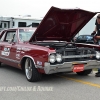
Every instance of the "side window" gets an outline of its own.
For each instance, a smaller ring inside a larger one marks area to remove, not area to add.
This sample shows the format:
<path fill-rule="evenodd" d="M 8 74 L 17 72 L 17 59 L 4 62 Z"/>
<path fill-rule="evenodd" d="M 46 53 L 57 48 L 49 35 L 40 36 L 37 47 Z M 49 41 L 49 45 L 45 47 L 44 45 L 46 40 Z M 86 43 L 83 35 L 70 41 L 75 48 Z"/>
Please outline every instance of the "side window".
<path fill-rule="evenodd" d="M 16 32 L 13 37 L 13 42 L 17 42 L 17 39 Z"/>
<path fill-rule="evenodd" d="M 4 41 L 7 42 L 12 39 L 13 39 L 13 33 L 11 32 L 7 32 L 6 36 Z"/>
<path fill-rule="evenodd" d="M 6 34 L 6 36 L 4 40 L 5 42 L 9 42 L 8 41 L 13 39 L 13 42 L 17 42 L 16 31 L 8 31 Z"/>
<path fill-rule="evenodd" d="M 6 33 L 6 31 L 5 31 L 1 33 L 3 33 L 3 34 L 0 39 L 0 41 L 3 41 L 5 37 Z"/>

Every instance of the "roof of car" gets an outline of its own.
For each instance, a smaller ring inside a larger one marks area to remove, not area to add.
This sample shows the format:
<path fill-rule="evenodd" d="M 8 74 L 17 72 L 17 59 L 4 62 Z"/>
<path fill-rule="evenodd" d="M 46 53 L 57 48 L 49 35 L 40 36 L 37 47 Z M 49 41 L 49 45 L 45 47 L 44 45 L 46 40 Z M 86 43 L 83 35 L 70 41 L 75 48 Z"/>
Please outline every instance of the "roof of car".
<path fill-rule="evenodd" d="M 35 27 L 20 27 L 16 28 L 9 28 L 4 30 L 13 30 L 16 29 L 14 30 L 23 29 L 34 29 L 34 30 L 38 28 Z"/>

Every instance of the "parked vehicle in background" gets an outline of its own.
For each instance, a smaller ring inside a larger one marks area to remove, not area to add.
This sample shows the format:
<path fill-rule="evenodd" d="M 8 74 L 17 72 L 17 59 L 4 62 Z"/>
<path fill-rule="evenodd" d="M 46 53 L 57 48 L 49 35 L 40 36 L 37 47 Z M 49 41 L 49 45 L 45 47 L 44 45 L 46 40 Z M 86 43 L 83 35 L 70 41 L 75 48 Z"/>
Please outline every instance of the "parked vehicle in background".
<path fill-rule="evenodd" d="M 49 10 L 44 18 L 38 27 L 39 28 L 14 28 L 5 30 L 4 29 L 0 35 L 0 63 L 4 63 L 15 67 L 24 70 L 25 72 L 26 77 L 28 81 L 38 81 L 42 78 L 42 74 L 50 74 L 62 72 L 73 72 L 78 74 L 79 75 L 86 75 L 90 74 L 93 68 L 99 68 L 100 66 L 100 53 L 94 49 L 92 49 L 96 46 L 92 45 L 73 43 L 71 41 L 73 38 L 92 17 L 96 15 L 96 13 L 80 9 L 61 9 L 53 7 L 52 6 L 50 10 Z"/>
<path fill-rule="evenodd" d="M 80 35 L 76 38 L 75 42 L 78 43 L 85 43 L 94 44 L 93 36 L 89 35 Z"/>
<path fill-rule="evenodd" d="M 34 18 L 30 16 L 26 15 L 28 16 L 16 16 L 12 17 L 6 16 L 0 16 L 0 31 L 4 30 L 5 29 L 11 28 L 24 27 L 38 27 L 39 23 L 41 22 L 42 18 Z"/>

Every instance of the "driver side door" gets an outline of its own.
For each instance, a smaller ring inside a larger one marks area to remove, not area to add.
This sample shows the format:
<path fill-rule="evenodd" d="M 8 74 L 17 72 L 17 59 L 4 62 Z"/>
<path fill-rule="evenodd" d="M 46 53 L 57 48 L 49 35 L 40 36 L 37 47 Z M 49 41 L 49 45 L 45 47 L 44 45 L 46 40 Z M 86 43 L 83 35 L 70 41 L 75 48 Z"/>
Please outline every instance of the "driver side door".
<path fill-rule="evenodd" d="M 2 42 L 1 40 L 0 45 L 0 58 L 1 62 L 2 62 L 9 65 L 17 67 L 16 66 L 18 65 L 16 60 L 14 59 L 16 51 L 15 53 L 16 49 L 16 47 L 17 41 L 16 41 L 12 43 L 8 42 L 11 41 L 13 38 L 16 39 L 14 38 L 17 34 L 16 30 L 7 30 L 9 31 L 5 31 L 4 36 L 1 37 Z"/>

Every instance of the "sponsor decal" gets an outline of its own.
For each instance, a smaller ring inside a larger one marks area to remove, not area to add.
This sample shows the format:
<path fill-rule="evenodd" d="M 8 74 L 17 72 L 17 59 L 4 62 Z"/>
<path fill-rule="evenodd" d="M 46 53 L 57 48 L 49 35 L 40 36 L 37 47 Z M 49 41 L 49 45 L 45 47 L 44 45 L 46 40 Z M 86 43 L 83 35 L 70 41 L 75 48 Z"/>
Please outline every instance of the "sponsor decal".
<path fill-rule="evenodd" d="M 17 51 L 20 51 L 22 49 L 19 47 L 18 46 Z"/>
<path fill-rule="evenodd" d="M 16 57 L 20 57 L 20 54 L 16 54 Z"/>
<path fill-rule="evenodd" d="M 23 50 L 21 53 L 25 53 Z"/>
<path fill-rule="evenodd" d="M 10 48 L 8 47 L 4 47 L 4 51 L 1 51 L 1 55 L 5 56 L 9 56 L 10 52 Z"/>
<path fill-rule="evenodd" d="M 17 53 L 16 56 L 17 59 L 20 59 L 20 53 Z"/>
<path fill-rule="evenodd" d="M 21 49 L 24 51 L 30 51 L 32 49 L 24 47 Z"/>
<path fill-rule="evenodd" d="M 16 52 L 20 52 L 21 50 L 26 51 L 30 51 L 32 49 L 25 47 L 20 48 L 22 47 L 18 47 L 16 50 Z"/>
<path fill-rule="evenodd" d="M 42 65 L 42 62 L 41 61 L 37 61 L 37 65 Z"/>
<path fill-rule="evenodd" d="M 74 65 L 73 70 L 73 72 L 79 72 L 84 71 L 84 64 L 77 64 L 79 65 Z"/>
<path fill-rule="evenodd" d="M 8 56 L 9 56 L 10 52 L 7 52 L 3 51 L 2 50 L 1 55 Z"/>

